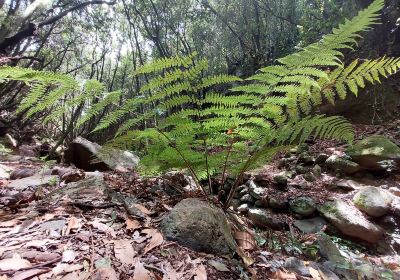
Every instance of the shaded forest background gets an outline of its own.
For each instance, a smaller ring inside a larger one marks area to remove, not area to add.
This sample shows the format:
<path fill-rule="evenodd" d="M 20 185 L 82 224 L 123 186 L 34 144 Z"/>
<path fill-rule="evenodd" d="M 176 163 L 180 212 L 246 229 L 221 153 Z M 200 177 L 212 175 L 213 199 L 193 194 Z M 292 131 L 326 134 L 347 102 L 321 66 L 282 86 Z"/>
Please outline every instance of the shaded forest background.
<path fill-rule="evenodd" d="M 318 40 L 346 18 L 350 18 L 373 1 L 361 0 L 229 0 L 126 0 L 104 1 L 100 0 L 86 1 L 50 1 L 0 0 L 0 64 L 67 73 L 81 80 L 96 79 L 105 84 L 107 91 L 124 90 L 120 103 L 139 94 L 139 89 L 148 79 L 131 75 L 140 66 L 156 58 L 189 54 L 195 52 L 209 60 L 211 74 L 226 73 L 245 78 L 253 74 L 261 67 L 273 64 L 276 59 Z M 381 85 L 367 88 L 356 98 L 349 95 L 348 99 L 337 103 L 335 107 L 328 105 L 318 108 L 323 113 L 344 115 L 356 123 L 379 123 L 396 117 L 399 107 L 400 84 L 395 84 L 395 76 Z M 84 111 L 85 107 L 74 108 L 75 112 L 66 112 L 61 122 L 51 124 L 45 128 L 36 124 L 47 112 L 42 112 L 26 119 L 24 113 L 14 114 L 15 110 L 27 90 L 25 84 L 9 82 L 0 84 L 0 118 L 2 131 L 13 129 L 25 132 L 21 137 L 27 137 L 40 133 L 52 137 L 65 133 L 72 118 Z M 375 58 L 379 56 L 400 56 L 400 0 L 386 1 L 381 25 L 377 27 L 362 40 L 357 51 L 349 51 L 345 59 L 362 58 Z M 113 133 L 89 134 L 107 112 L 107 107 L 104 112 L 84 126 L 68 134 L 70 140 L 79 135 L 102 143 Z M 98 101 L 94 95 L 91 104 Z"/>

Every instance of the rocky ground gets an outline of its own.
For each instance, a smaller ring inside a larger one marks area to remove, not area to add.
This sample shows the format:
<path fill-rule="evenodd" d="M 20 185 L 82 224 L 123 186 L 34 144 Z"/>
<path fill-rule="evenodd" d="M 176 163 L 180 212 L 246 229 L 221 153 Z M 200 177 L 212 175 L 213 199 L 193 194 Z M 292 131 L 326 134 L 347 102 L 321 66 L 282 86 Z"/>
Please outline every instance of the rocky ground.
<path fill-rule="evenodd" d="M 129 153 L 116 151 L 113 158 L 104 158 L 96 163 L 90 162 L 90 155 L 98 152 L 100 147 L 81 138 L 74 142 L 72 152 L 66 155 L 67 160 L 75 165 L 62 165 L 39 159 L 40 147 L 25 146 L 1 154 L 0 179 L 0 279 L 272 279 L 400 279 L 400 175 L 397 165 L 400 161 L 400 132 L 398 123 L 393 125 L 356 127 L 359 143 L 350 149 L 342 144 L 328 141 L 312 141 L 277 156 L 270 164 L 259 170 L 246 174 L 246 179 L 235 194 L 232 208 L 225 214 L 218 208 L 210 206 L 196 189 L 190 177 L 178 172 L 170 172 L 161 177 L 144 179 L 129 170 L 137 164 L 137 158 Z M 225 185 L 225 191 L 229 191 L 230 183 Z"/>

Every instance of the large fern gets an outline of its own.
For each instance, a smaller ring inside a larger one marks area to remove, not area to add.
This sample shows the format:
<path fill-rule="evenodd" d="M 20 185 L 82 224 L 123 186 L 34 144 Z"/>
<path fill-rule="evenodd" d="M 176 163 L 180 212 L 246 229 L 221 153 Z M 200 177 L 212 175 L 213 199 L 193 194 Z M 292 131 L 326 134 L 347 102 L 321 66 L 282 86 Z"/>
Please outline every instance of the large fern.
<path fill-rule="evenodd" d="M 237 87 L 233 90 L 258 94 L 263 98 L 264 114 L 277 124 L 309 114 L 313 107 L 320 105 L 326 99 L 333 104 L 337 97 L 344 99 L 349 91 L 357 94 L 360 87 L 364 87 L 366 82 L 375 83 L 379 82 L 381 77 L 386 77 L 398 71 L 400 67 L 400 60 L 396 58 L 382 58 L 374 60 L 367 60 L 361 63 L 357 59 L 346 68 L 341 61 L 344 49 L 352 49 L 356 43 L 356 39 L 360 37 L 359 33 L 370 29 L 373 25 L 378 23 L 379 13 L 384 4 L 384 0 L 375 0 L 371 5 L 351 20 L 347 20 L 337 28 L 333 30 L 332 34 L 325 35 L 319 42 L 309 45 L 301 51 L 287 56 L 278 60 L 278 64 L 260 69 L 257 74 L 246 80 L 253 82 L 248 85 Z"/>
<path fill-rule="evenodd" d="M 29 68 L 11 67 L 0 67 L 0 80 L 7 81 L 17 81 L 25 83 L 29 90 L 26 96 L 24 96 L 17 110 L 17 113 L 24 113 L 26 119 L 38 113 L 45 113 L 43 120 L 43 125 L 51 121 L 57 122 L 60 121 L 62 116 L 71 117 L 72 113 L 77 107 L 81 107 L 80 114 L 76 120 L 76 129 L 85 123 L 102 112 L 107 106 L 116 102 L 119 98 L 121 93 L 119 91 L 110 93 L 106 92 L 103 84 L 95 80 L 88 80 L 84 82 L 80 82 L 69 75 L 46 71 L 37 71 Z"/>

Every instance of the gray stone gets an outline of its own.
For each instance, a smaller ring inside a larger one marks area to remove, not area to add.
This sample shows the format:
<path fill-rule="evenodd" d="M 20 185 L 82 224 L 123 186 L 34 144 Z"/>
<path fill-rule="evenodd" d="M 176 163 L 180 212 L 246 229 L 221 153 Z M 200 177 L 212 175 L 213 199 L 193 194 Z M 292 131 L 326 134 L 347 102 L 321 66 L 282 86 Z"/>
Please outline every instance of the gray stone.
<path fill-rule="evenodd" d="M 240 199 L 241 202 L 249 203 L 250 204 L 254 204 L 256 200 L 256 199 L 249 194 L 247 194 L 243 196 Z"/>
<path fill-rule="evenodd" d="M 291 210 L 295 213 L 305 217 L 312 215 L 316 210 L 316 206 L 314 202 L 311 198 L 307 197 L 299 197 L 289 202 L 289 206 Z"/>
<path fill-rule="evenodd" d="M 356 190 L 361 188 L 361 184 L 353 180 L 341 180 L 337 182 L 334 185 L 335 188 L 338 188 L 344 191 L 349 192 Z"/>
<path fill-rule="evenodd" d="M 395 216 L 400 217 L 400 199 L 394 199 L 392 205 L 392 207 L 394 215 L 397 215 Z"/>
<path fill-rule="evenodd" d="M 331 201 L 325 203 L 319 208 L 319 212 L 331 223 L 337 228 L 344 234 L 350 236 L 364 240 L 371 243 L 375 243 L 381 238 L 383 234 L 383 230 L 366 219 L 362 213 L 355 207 L 341 200 L 337 200 Z"/>
<path fill-rule="evenodd" d="M 382 136 L 371 136 L 360 141 L 345 151 L 347 155 L 348 154 L 352 159 L 354 161 L 364 168 L 370 170 L 385 170 L 386 168 L 382 164 L 382 162 L 387 161 L 393 161 L 400 164 L 400 147 L 399 147 L 387 138 Z"/>
<path fill-rule="evenodd" d="M 246 188 L 242 188 L 239 192 L 239 196 L 243 196 L 249 194 L 249 191 L 246 185 Z"/>
<path fill-rule="evenodd" d="M 389 192 L 398 197 L 400 197 L 400 188 L 396 187 L 390 187 L 389 190 Z"/>
<path fill-rule="evenodd" d="M 270 208 L 278 210 L 285 210 L 288 206 L 288 200 L 285 198 L 280 198 L 282 199 L 271 197 L 268 202 Z"/>
<path fill-rule="evenodd" d="M 304 152 L 299 155 L 298 161 L 306 165 L 312 165 L 314 163 L 314 159 L 311 155 L 306 152 Z"/>
<path fill-rule="evenodd" d="M 329 261 L 333 263 L 345 263 L 346 259 L 342 254 L 338 248 L 333 242 L 328 235 L 327 235 L 323 233 L 318 235 L 317 240 L 320 252 L 322 256 L 323 257 Z"/>
<path fill-rule="evenodd" d="M 359 171 L 360 171 L 360 165 L 356 163 L 349 160 L 343 157 L 341 157 L 337 155 L 331 155 L 326 161 L 326 165 L 331 169 L 335 171 L 342 172 L 346 174 L 353 174 Z"/>
<path fill-rule="evenodd" d="M 303 176 L 304 179 L 308 182 L 315 182 L 317 179 L 313 174 L 312 172 L 307 172 L 309 173 L 305 173 Z"/>
<path fill-rule="evenodd" d="M 309 167 L 301 165 L 297 165 L 295 168 L 296 173 L 299 174 L 304 174 L 310 172 L 312 169 Z"/>
<path fill-rule="evenodd" d="M 246 202 L 245 204 L 241 204 L 237 209 L 238 212 L 243 213 L 247 213 L 249 211 L 249 207 L 250 207 Z"/>
<path fill-rule="evenodd" d="M 390 193 L 377 187 L 370 186 L 363 188 L 357 192 L 353 198 L 354 204 L 362 211 L 373 217 L 378 217 L 382 216 L 386 214 L 390 211 L 391 204 L 393 199 Z"/>
<path fill-rule="evenodd" d="M 305 265 L 303 261 L 295 257 L 288 257 L 285 262 L 284 267 L 290 271 L 294 272 L 302 276 L 307 277 L 311 277 L 311 275 L 308 268 Z"/>
<path fill-rule="evenodd" d="M 290 180 L 290 182 L 288 184 L 289 186 L 302 189 L 308 189 L 310 187 L 310 183 L 305 179 L 303 175 L 297 175 L 294 179 Z"/>
<path fill-rule="evenodd" d="M 235 198 L 233 199 L 232 200 L 231 205 L 234 210 L 236 210 L 241 204 L 240 200 Z"/>
<path fill-rule="evenodd" d="M 322 170 L 320 166 L 319 165 L 315 165 L 312 170 L 313 175 L 317 177 L 321 177 L 322 173 Z"/>
<path fill-rule="evenodd" d="M 261 228 L 270 228 L 276 230 L 283 230 L 285 227 L 285 223 L 279 220 L 273 212 L 269 210 L 265 209 L 254 208 L 250 208 L 248 214 L 248 218 L 257 226 Z"/>
<path fill-rule="evenodd" d="M 324 164 L 329 157 L 329 155 L 325 154 L 320 154 L 316 157 L 315 162 L 317 164 Z"/>
<path fill-rule="evenodd" d="M 35 174 L 37 170 L 30 168 L 20 168 L 13 170 L 10 174 L 10 176 L 9 176 L 11 180 L 20 179 L 28 177 L 35 175 Z"/>
<path fill-rule="evenodd" d="M 70 145 L 68 149 L 65 153 L 65 159 L 67 163 L 73 163 L 77 167 L 86 171 L 93 171 L 97 170 L 101 171 L 116 170 L 131 170 L 136 168 L 140 159 L 130 152 L 116 149 L 111 149 L 103 150 L 101 146 L 96 143 L 91 142 L 81 137 L 77 137 Z"/>
<path fill-rule="evenodd" d="M 262 187 L 257 186 L 254 182 L 255 181 L 249 181 L 249 194 L 254 198 L 258 200 L 262 198 L 265 194 L 266 193 L 266 189 Z"/>
<path fill-rule="evenodd" d="M 284 171 L 279 173 L 275 175 L 274 174 L 273 180 L 278 184 L 282 185 L 286 185 L 288 181 L 288 179 L 291 179 L 295 175 L 294 172 L 290 171 Z"/>
<path fill-rule="evenodd" d="M 296 220 L 294 223 L 294 224 L 298 229 L 304 233 L 308 234 L 312 233 L 316 233 L 320 231 L 321 231 L 322 228 L 327 225 L 327 224 L 326 220 L 321 217 L 314 217 L 314 218 L 303 220 Z"/>
<path fill-rule="evenodd" d="M 207 253 L 226 254 L 230 254 L 234 252 L 236 248 L 236 244 L 231 233 L 231 230 L 225 215 L 221 209 L 211 206 L 207 203 L 198 199 L 192 198 L 181 200 L 164 218 L 160 225 L 162 231 L 167 239 L 178 242 L 179 244 L 193 249 L 197 251 L 202 251 Z"/>
<path fill-rule="evenodd" d="M 58 176 L 48 175 L 36 175 L 28 177 L 11 181 L 6 187 L 11 188 L 17 190 L 22 191 L 28 188 L 29 187 L 37 188 L 38 187 L 55 183 L 57 183 Z"/>

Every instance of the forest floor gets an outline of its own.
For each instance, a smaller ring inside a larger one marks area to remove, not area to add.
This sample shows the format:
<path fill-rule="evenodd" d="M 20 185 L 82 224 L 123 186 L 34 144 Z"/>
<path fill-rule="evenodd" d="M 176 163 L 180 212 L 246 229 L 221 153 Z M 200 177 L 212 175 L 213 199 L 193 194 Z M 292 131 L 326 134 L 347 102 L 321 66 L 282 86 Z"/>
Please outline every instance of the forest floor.
<path fill-rule="evenodd" d="M 277 214 L 288 226 L 289 231 L 257 230 L 243 217 L 250 234 L 242 236 L 240 256 L 220 256 L 193 251 L 174 242 L 165 240 L 158 227 L 161 220 L 177 202 L 193 194 L 167 194 L 163 192 L 154 193 L 151 189 L 158 179 L 145 180 L 134 173 L 110 172 L 95 172 L 88 174 L 75 170 L 71 177 L 90 176 L 96 179 L 104 178 L 107 188 L 81 188 L 71 195 L 66 195 L 66 188 L 60 185 L 58 176 L 53 176 L 49 170 L 70 168 L 46 163 L 37 158 L 26 158 L 16 155 L 6 155 L 1 161 L 1 168 L 9 172 L 18 170 L 16 179 L 26 177 L 24 172 L 34 176 L 38 182 L 34 188 L 31 181 L 24 185 L 12 185 L 14 180 L 0 179 L 0 279 L 74 279 L 131 279 L 135 280 L 150 279 L 261 279 L 331 279 L 321 269 L 309 267 L 309 276 L 303 276 L 297 271 L 286 269 L 284 265 L 287 259 L 294 256 L 303 261 L 306 266 L 318 258 L 313 252 L 319 233 L 302 234 L 293 226 L 294 216 L 286 213 Z M 377 266 L 400 272 L 400 260 L 398 255 L 381 253 L 375 246 L 349 239 L 338 234 L 335 242 L 340 248 Z M 351 194 L 328 191 L 324 179 L 319 179 L 307 190 L 292 189 L 283 195 L 294 197 L 301 195 L 311 197 L 319 204 L 337 195 L 342 199 L 348 199 Z M 398 122 L 383 126 L 356 126 L 356 132 L 359 139 L 372 134 L 386 135 L 400 142 Z M 355 179 L 365 184 L 400 186 L 400 175 L 393 175 L 377 178 L 360 177 Z M 339 150 L 343 148 L 335 142 L 319 141 L 311 145 L 311 152 L 316 153 L 334 148 Z M 111 195 L 116 193 L 135 198 L 133 213 Z M 264 169 L 266 177 L 278 171 L 279 156 Z M 72 178 L 66 180 L 77 181 L 81 179 Z"/>

